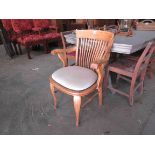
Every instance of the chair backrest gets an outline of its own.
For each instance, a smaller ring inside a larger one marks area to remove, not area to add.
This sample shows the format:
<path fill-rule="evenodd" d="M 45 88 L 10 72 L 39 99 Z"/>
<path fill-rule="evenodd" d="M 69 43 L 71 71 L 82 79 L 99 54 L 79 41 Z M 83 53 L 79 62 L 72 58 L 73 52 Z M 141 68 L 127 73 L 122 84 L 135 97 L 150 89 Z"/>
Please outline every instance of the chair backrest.
<path fill-rule="evenodd" d="M 43 29 L 45 28 L 49 28 L 50 24 L 50 21 L 47 19 L 33 19 L 33 23 L 35 27 L 39 27 Z"/>
<path fill-rule="evenodd" d="M 145 75 L 149 62 L 152 55 L 155 50 L 155 43 L 153 42 L 149 42 L 144 50 L 142 54 L 138 60 L 138 61 L 135 67 L 134 74 L 139 75 L 139 73 L 143 72 L 144 76 Z"/>
<path fill-rule="evenodd" d="M 5 28 L 6 31 L 12 31 L 13 29 L 11 22 L 11 19 L 2 19 L 2 23 L 4 28 Z"/>
<path fill-rule="evenodd" d="M 113 43 L 114 35 L 113 33 L 105 31 L 95 30 L 76 30 L 77 45 L 76 52 L 76 65 L 84 67 L 90 68 L 91 63 L 98 60 L 102 60 L 107 61 L 109 60 L 111 48 Z"/>
<path fill-rule="evenodd" d="M 14 31 L 18 33 L 21 32 L 27 31 L 31 31 L 33 27 L 33 21 L 30 19 L 13 19 L 11 20 L 12 26 Z"/>
<path fill-rule="evenodd" d="M 61 34 L 61 37 L 64 50 L 65 49 L 69 46 L 74 44 L 71 44 L 71 42 L 68 42 L 68 39 L 72 38 L 71 39 L 75 39 L 75 35 L 74 37 L 75 33 L 75 31 L 74 30 L 70 31 L 67 31 L 59 33 Z M 71 41 L 72 41 L 73 40 L 71 40 Z"/>

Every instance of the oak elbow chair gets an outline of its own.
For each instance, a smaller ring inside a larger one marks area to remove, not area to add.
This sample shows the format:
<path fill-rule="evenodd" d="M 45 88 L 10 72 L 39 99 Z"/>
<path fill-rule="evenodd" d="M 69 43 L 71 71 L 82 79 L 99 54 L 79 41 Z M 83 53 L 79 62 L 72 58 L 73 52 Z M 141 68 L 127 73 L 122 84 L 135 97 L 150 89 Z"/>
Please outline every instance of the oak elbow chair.
<path fill-rule="evenodd" d="M 132 106 L 134 102 L 134 95 L 135 91 L 139 89 L 140 94 L 141 96 L 143 92 L 144 82 L 145 77 L 149 62 L 150 62 L 150 59 L 155 49 L 155 43 L 151 42 L 149 42 L 142 54 L 137 61 L 133 60 L 134 59 L 125 58 L 118 60 L 115 62 L 109 65 L 108 66 L 105 83 L 105 89 L 108 88 L 112 91 L 115 92 L 119 93 L 121 95 L 128 97 L 130 105 Z M 130 84 L 130 86 L 129 93 L 124 92 L 111 86 L 108 82 L 110 72 L 116 73 L 117 75 L 117 83 L 120 78 L 129 82 Z"/>
<path fill-rule="evenodd" d="M 76 34 L 77 42 L 75 50 L 76 48 L 76 65 L 74 66 L 68 66 L 65 54 L 63 53 L 69 52 L 72 50 L 70 49 L 59 49 L 52 51 L 52 54 L 58 55 L 58 56 L 63 63 L 65 67 L 59 69 L 52 74 L 49 79 L 50 79 L 50 86 L 51 92 L 53 96 L 54 102 L 54 107 L 56 110 L 57 103 L 55 102 L 57 102 L 55 94 L 55 88 L 69 95 L 73 96 L 74 107 L 76 118 L 76 126 L 79 126 L 80 107 L 82 106 L 81 98 L 91 93 L 96 90 L 98 91 L 99 101 L 99 105 L 102 105 L 102 84 L 104 76 L 104 67 L 107 63 L 109 59 L 114 36 L 113 33 L 104 31 L 90 30 L 76 30 Z"/>

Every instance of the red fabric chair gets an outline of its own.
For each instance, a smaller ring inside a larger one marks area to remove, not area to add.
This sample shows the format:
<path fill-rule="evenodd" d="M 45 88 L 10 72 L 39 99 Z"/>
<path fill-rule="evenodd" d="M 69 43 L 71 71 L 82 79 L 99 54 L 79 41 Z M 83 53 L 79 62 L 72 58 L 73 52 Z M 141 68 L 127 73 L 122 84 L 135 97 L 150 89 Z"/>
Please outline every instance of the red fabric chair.
<path fill-rule="evenodd" d="M 11 21 L 13 29 L 16 33 L 24 34 L 28 34 L 27 33 L 29 34 L 32 33 L 33 23 L 31 19 L 12 19 Z"/>
<path fill-rule="evenodd" d="M 20 53 L 21 55 L 22 53 L 22 51 L 20 45 L 16 43 L 18 42 L 17 41 L 18 37 L 21 37 L 13 31 L 13 28 L 11 23 L 11 19 L 2 19 L 3 28 L 7 31 L 8 37 L 13 44 L 16 54 L 18 55 L 18 53 L 17 46 L 15 45 L 19 45 L 18 46 Z"/>
<path fill-rule="evenodd" d="M 51 31 L 51 30 L 55 30 L 56 33 L 57 31 L 57 27 L 55 25 L 51 25 L 50 21 L 47 19 L 33 19 L 34 28 L 32 29 L 35 31 L 39 31 L 39 32 L 43 30 L 47 29 Z"/>
<path fill-rule="evenodd" d="M 23 20 L 17 19 L 12 19 L 11 21 L 13 28 L 13 29 L 16 33 L 21 35 L 22 36 L 17 39 L 18 43 L 26 47 L 29 60 L 30 59 L 31 59 L 30 53 L 30 49 L 31 47 L 39 44 L 43 44 L 47 51 L 47 45 L 50 40 L 56 39 L 60 37 L 59 33 L 52 32 L 48 33 L 42 33 L 44 34 L 38 33 L 37 34 L 34 30 L 33 24 L 33 20 L 27 19 L 21 19 Z M 47 26 L 48 23 L 44 22 L 46 23 L 42 26 L 44 27 Z"/>
<path fill-rule="evenodd" d="M 18 43 L 26 47 L 27 50 L 28 58 L 31 59 L 30 53 L 30 49 L 31 47 L 39 44 L 42 43 L 43 39 L 43 37 L 42 37 L 37 34 L 36 35 L 32 29 L 33 29 L 33 20 L 29 19 L 12 19 L 11 21 L 13 29 L 17 34 L 20 34 L 20 36 L 17 40 Z"/>
<path fill-rule="evenodd" d="M 55 25 L 51 25 L 51 23 L 49 19 L 33 19 L 33 22 L 34 26 L 33 31 L 38 32 L 38 34 L 43 35 L 46 41 L 45 44 L 45 50 L 48 51 L 49 51 L 48 43 L 51 41 L 57 40 L 61 40 L 58 38 L 60 38 L 60 34 L 56 32 L 58 32 L 58 29 Z"/>

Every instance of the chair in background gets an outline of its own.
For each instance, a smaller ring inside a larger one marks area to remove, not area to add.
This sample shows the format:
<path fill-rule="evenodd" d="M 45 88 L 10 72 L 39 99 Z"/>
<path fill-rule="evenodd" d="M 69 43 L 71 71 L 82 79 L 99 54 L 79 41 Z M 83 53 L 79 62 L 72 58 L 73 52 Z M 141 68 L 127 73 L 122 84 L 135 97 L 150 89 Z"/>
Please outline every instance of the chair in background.
<path fill-rule="evenodd" d="M 60 38 L 60 34 L 55 32 L 46 33 L 40 34 L 35 31 L 34 30 L 33 20 L 29 19 L 12 19 L 11 21 L 13 29 L 17 34 L 20 34 L 21 38 L 20 36 L 17 40 L 19 44 L 25 46 L 27 50 L 28 58 L 31 59 L 31 57 L 30 52 L 32 47 L 38 45 L 42 44 L 46 49 L 46 51 L 48 50 L 47 45 L 49 41 L 54 40 L 58 40 Z"/>
<path fill-rule="evenodd" d="M 144 82 L 144 80 L 146 72 L 151 56 L 153 53 L 155 49 L 155 45 L 153 42 L 149 42 L 144 51 L 137 61 L 132 60 L 127 58 L 126 59 L 124 58 L 116 61 L 108 66 L 106 78 L 105 85 L 105 89 L 108 88 L 113 92 L 116 92 L 129 98 L 129 101 L 130 105 L 133 105 L 134 101 L 134 94 L 137 89 L 139 89 L 140 93 L 141 96 L 143 92 Z M 130 82 L 130 89 L 129 94 L 112 87 L 108 82 L 110 72 L 116 73 L 117 75 L 117 83 L 120 78 Z"/>
<path fill-rule="evenodd" d="M 33 19 L 34 28 L 33 26 L 32 30 L 36 32 L 40 35 L 44 35 L 45 40 L 45 44 L 44 45 L 46 53 L 48 53 L 49 49 L 48 43 L 52 41 L 59 41 L 60 35 L 58 32 L 58 27 L 55 25 L 51 25 L 51 21 L 48 19 Z"/>
<path fill-rule="evenodd" d="M 114 37 L 113 33 L 104 31 L 90 30 L 76 30 L 76 34 L 77 42 L 76 48 L 74 48 L 76 51 L 76 65 L 74 66 L 67 66 L 67 60 L 65 56 L 61 58 L 61 59 L 66 67 L 61 68 L 54 72 L 50 77 L 50 86 L 51 92 L 53 96 L 54 102 L 54 109 L 56 109 L 57 104 L 57 100 L 55 94 L 55 89 L 57 89 L 69 95 L 73 96 L 74 107 L 76 118 L 76 126 L 79 126 L 79 120 L 81 103 L 82 105 L 81 98 L 97 90 L 99 98 L 99 104 L 101 107 L 103 101 L 102 96 L 102 86 L 104 75 L 104 68 L 108 61 L 110 56 L 110 53 L 113 42 Z M 64 49 L 59 49 L 52 51 L 53 52 L 51 53 L 59 56 L 71 50 Z"/>
<path fill-rule="evenodd" d="M 75 33 L 75 31 L 64 31 L 66 32 L 62 32 L 60 33 L 63 47 L 63 49 L 67 50 L 65 49 L 70 49 L 70 52 L 66 53 L 65 52 L 65 56 L 67 59 L 67 63 L 69 59 L 74 60 L 75 60 L 76 51 L 74 50 L 75 51 L 71 51 L 71 49 L 74 49 L 75 43 L 74 41 L 73 44 L 71 39 L 75 39 L 76 38 Z"/>
<path fill-rule="evenodd" d="M 22 52 L 20 44 L 19 45 L 17 41 L 18 37 L 20 37 L 20 36 L 16 34 L 13 30 L 12 24 L 11 23 L 11 19 L 2 19 L 3 28 L 6 30 L 8 38 L 12 43 L 14 47 L 16 53 L 18 56 L 18 50 L 19 49 L 20 54 L 22 54 Z M 15 45 L 18 45 L 18 48 L 17 50 L 17 46 Z"/>
<path fill-rule="evenodd" d="M 153 78 L 154 74 L 154 70 L 155 60 L 155 50 L 151 58 L 150 59 L 148 70 L 149 77 L 152 78 Z"/>
<path fill-rule="evenodd" d="M 35 45 L 37 45 L 43 42 L 43 37 L 40 36 L 34 33 L 32 29 L 33 27 L 33 21 L 30 19 L 11 19 L 12 26 L 14 31 L 15 31 L 17 35 L 21 35 L 20 36 L 17 40 L 17 42 L 21 45 L 25 46 L 27 51 L 28 58 L 31 59 L 30 50 L 31 47 Z"/>
<path fill-rule="evenodd" d="M 154 51 L 150 59 L 147 70 L 147 75 L 150 76 L 148 77 L 152 79 L 154 75 L 154 71 L 155 59 L 155 51 Z M 137 55 L 135 56 L 136 55 L 126 56 L 127 59 L 135 61 L 138 61 L 139 57 L 140 57 L 141 53 L 138 53 L 138 57 Z"/>
<path fill-rule="evenodd" d="M 33 22 L 34 26 L 33 30 L 38 31 L 41 33 L 41 31 L 47 30 L 51 31 L 58 32 L 58 27 L 54 25 L 51 25 L 51 24 L 50 20 L 46 19 L 33 19 Z"/>
<path fill-rule="evenodd" d="M 10 39 L 8 37 L 7 33 L 5 29 L 0 29 L 0 40 L 1 38 L 0 42 L 1 40 L 3 44 L 6 52 L 9 56 L 9 57 L 14 58 L 12 57 L 16 54 L 15 53 L 12 46 Z"/>

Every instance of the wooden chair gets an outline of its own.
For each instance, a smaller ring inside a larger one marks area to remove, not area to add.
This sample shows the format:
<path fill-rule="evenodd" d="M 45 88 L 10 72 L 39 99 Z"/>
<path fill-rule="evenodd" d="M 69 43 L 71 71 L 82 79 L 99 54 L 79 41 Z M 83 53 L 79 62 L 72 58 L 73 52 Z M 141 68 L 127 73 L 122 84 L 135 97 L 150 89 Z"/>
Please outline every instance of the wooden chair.
<path fill-rule="evenodd" d="M 68 42 L 67 41 L 67 37 L 70 37 L 70 35 L 74 35 L 75 31 L 73 30 L 71 31 L 67 31 L 59 33 L 61 34 L 61 37 L 63 48 L 64 49 L 73 49 L 73 48 L 75 45 Z M 75 60 L 76 51 L 74 50 L 72 51 L 70 50 L 70 52 L 64 54 L 66 54 L 67 61 L 71 59 L 71 60 Z"/>
<path fill-rule="evenodd" d="M 113 63 L 108 66 L 106 78 L 105 85 L 105 89 L 108 88 L 113 92 L 116 92 L 129 98 L 129 101 L 130 105 L 133 105 L 134 99 L 134 93 L 138 88 L 140 92 L 140 95 L 142 95 L 143 91 L 144 84 L 144 80 L 146 72 L 151 56 L 155 49 L 155 45 L 153 42 L 149 42 L 144 51 L 138 60 L 139 61 L 132 60 L 127 58 L 127 59 L 124 58 L 117 61 Z M 120 77 L 121 78 L 131 83 L 130 88 L 129 94 L 112 87 L 108 82 L 110 72 L 113 72 L 117 74 L 117 83 Z"/>
<path fill-rule="evenodd" d="M 149 77 L 152 78 L 153 78 L 154 74 L 154 70 L 155 60 L 155 50 L 153 54 L 153 55 L 150 59 L 148 70 Z"/>
<path fill-rule="evenodd" d="M 51 92 L 53 96 L 54 102 L 54 109 L 56 109 L 57 103 L 55 93 L 55 88 L 69 95 L 73 96 L 75 114 L 76 116 L 76 126 L 80 125 L 79 124 L 79 120 L 81 103 L 81 98 L 91 93 L 96 90 L 98 91 L 99 101 L 99 105 L 102 105 L 102 85 L 104 74 L 104 67 L 107 63 L 109 59 L 110 54 L 110 50 L 112 46 L 114 36 L 113 33 L 104 31 L 88 30 L 76 30 L 77 45 L 73 48 L 76 50 L 76 65 L 74 66 L 68 66 L 65 54 L 64 53 L 70 52 L 70 49 L 59 49 L 52 51 L 52 54 L 57 55 L 66 67 L 59 69 L 53 73 L 50 77 L 50 86 Z"/>
<path fill-rule="evenodd" d="M 147 75 L 150 76 L 148 77 L 152 79 L 154 75 L 154 71 L 155 59 L 155 51 L 154 51 L 150 59 L 147 70 Z M 138 60 L 140 56 L 135 56 L 131 55 L 133 56 L 126 56 L 127 59 L 135 61 L 139 61 Z"/>

